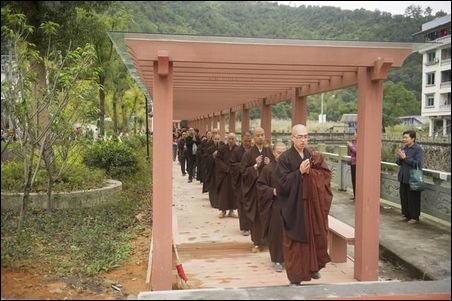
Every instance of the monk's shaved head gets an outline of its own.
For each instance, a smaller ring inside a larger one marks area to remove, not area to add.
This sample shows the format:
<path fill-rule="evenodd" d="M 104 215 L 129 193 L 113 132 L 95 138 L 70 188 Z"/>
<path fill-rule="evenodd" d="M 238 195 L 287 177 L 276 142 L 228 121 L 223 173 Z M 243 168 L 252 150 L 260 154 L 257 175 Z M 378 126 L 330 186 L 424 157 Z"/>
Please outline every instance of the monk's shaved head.
<path fill-rule="evenodd" d="M 265 132 L 263 128 L 261 127 L 256 127 L 254 130 L 254 135 L 256 135 L 258 133 L 264 133 L 265 135 Z"/>
<path fill-rule="evenodd" d="M 265 132 L 263 128 L 259 127 L 257 127 L 256 129 L 255 127 L 253 139 L 256 146 L 257 145 L 258 147 L 262 147 L 265 140 Z"/>
<path fill-rule="evenodd" d="M 287 149 L 287 148 L 286 144 L 285 144 L 281 142 L 276 142 L 273 146 L 273 150 L 277 150 L 275 149 L 280 148 Z"/>
<path fill-rule="evenodd" d="M 296 136 L 301 134 L 305 134 L 307 133 L 307 129 L 306 126 L 305 126 L 301 124 L 297 124 L 292 127 L 292 135 Z"/>

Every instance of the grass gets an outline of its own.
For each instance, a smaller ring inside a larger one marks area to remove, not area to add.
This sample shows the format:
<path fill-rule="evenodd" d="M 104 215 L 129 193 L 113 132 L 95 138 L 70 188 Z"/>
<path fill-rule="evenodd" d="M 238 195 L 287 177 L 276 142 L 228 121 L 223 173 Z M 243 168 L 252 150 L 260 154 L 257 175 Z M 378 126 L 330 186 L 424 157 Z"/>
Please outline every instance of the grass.
<path fill-rule="evenodd" d="M 109 270 L 131 255 L 132 249 L 131 241 L 147 226 L 144 222 L 138 222 L 134 217 L 140 212 L 146 211 L 146 217 L 142 221 L 151 221 L 150 214 L 151 178 L 151 166 L 144 160 L 145 152 L 138 150 L 140 154 L 139 170 L 133 175 L 120 179 L 123 183 L 123 191 L 112 204 L 90 208 L 45 211 L 39 210 L 29 210 L 22 232 L 18 236 L 17 229 L 18 213 L 2 210 L 1 215 L 1 263 L 3 267 L 19 268 L 30 265 L 30 262 L 37 262 L 49 272 L 62 276 L 76 273 L 77 275 L 94 276 L 100 272 Z"/>

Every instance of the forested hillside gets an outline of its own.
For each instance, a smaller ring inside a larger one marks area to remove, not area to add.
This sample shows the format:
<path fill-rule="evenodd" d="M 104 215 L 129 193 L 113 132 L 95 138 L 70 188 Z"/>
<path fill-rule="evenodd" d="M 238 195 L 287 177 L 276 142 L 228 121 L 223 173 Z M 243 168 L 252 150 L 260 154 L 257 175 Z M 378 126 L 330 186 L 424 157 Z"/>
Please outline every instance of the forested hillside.
<path fill-rule="evenodd" d="M 440 12 L 434 16 L 429 9 L 423 10 L 419 7 L 408 6 L 404 15 L 392 15 L 386 12 L 370 11 L 363 9 L 351 11 L 333 7 L 301 6 L 297 8 L 269 2 L 257 1 L 236 2 L 224 1 L 133 1 L 123 3 L 127 12 L 133 16 L 133 21 L 129 27 L 130 31 L 157 33 L 207 35 L 274 38 L 320 39 L 375 41 L 416 41 L 412 35 L 420 30 L 422 24 L 446 13 Z M 402 68 L 392 70 L 385 86 L 385 99 L 399 100 L 398 110 L 394 111 L 394 105 L 385 103 L 385 112 L 390 118 L 384 122 L 391 125 L 397 116 L 420 113 L 421 72 L 421 56 L 415 52 L 406 61 Z M 329 120 L 339 120 L 342 114 L 356 111 L 356 98 L 354 88 L 328 94 L 325 98 L 325 109 Z M 282 103 L 274 107 L 273 112 L 274 117 L 284 118 L 290 116 L 290 104 Z M 310 118 L 316 119 L 319 112 L 320 102 L 317 95 L 310 102 Z M 257 117 L 258 112 L 254 111 L 251 117 Z M 388 93 L 397 93 L 397 95 L 388 95 Z M 397 98 L 403 95 L 403 99 Z"/>

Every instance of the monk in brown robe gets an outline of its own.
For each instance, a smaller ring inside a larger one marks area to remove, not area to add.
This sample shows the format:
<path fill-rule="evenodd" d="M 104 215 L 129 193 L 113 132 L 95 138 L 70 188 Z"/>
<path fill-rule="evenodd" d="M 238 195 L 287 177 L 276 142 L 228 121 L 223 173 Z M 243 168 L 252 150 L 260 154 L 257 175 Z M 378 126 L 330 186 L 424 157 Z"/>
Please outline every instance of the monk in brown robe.
<path fill-rule="evenodd" d="M 283 242 L 283 253 L 287 275 L 291 285 L 300 285 L 301 281 L 307 281 L 320 278 L 319 272 L 330 260 L 327 250 L 328 216 L 332 199 L 332 194 L 330 186 L 331 173 L 325 161 L 319 152 L 307 148 L 308 142 L 308 133 L 306 127 L 302 124 L 293 126 L 291 139 L 293 144 L 291 148 L 279 157 L 276 172 L 278 201 L 282 209 L 282 213 L 284 229 Z"/>
<path fill-rule="evenodd" d="M 283 221 L 281 215 L 281 209 L 279 203 L 277 202 L 276 185 L 277 182 L 275 174 L 277 166 L 276 162 L 281 154 L 287 150 L 286 145 L 280 142 L 274 145 L 273 152 L 275 159 L 263 168 L 262 172 L 257 182 L 258 205 L 263 228 L 263 234 L 264 240 L 268 241 L 270 257 L 276 272 L 282 272 L 283 268 L 283 253 L 282 249 L 283 229 Z"/>
<path fill-rule="evenodd" d="M 219 147 L 221 146 L 220 141 L 220 134 L 215 134 L 212 138 L 213 143 L 207 148 L 207 155 L 206 159 L 207 173 L 206 185 L 209 193 L 209 200 L 213 208 L 219 208 L 218 194 L 217 190 L 216 179 L 216 171 L 215 158 L 218 152 Z"/>
<path fill-rule="evenodd" d="M 235 133 L 229 133 L 227 137 L 227 144 L 219 147 L 218 152 L 215 158 L 215 171 L 219 205 L 219 209 L 221 212 L 219 217 L 221 218 L 225 217 L 227 209 L 229 210 L 228 217 L 238 217 L 234 212 L 235 209 L 237 209 L 236 203 L 233 197 L 232 181 L 231 170 L 231 166 L 230 159 L 234 150 L 237 147 Z"/>
<path fill-rule="evenodd" d="M 248 219 L 243 209 L 242 185 L 242 181 L 240 169 L 240 164 L 245 153 L 247 151 L 252 148 L 252 134 L 249 130 L 242 135 L 242 144 L 235 148 L 230 160 L 231 164 L 231 171 L 233 191 L 237 206 L 239 218 L 239 228 L 242 233 L 245 237 L 250 235 L 250 228 Z"/>
<path fill-rule="evenodd" d="M 256 183 L 259 176 L 264 166 L 270 163 L 274 158 L 271 148 L 264 147 L 265 135 L 264 129 L 260 128 L 256 128 L 253 135 L 254 145 L 250 150 L 245 153 L 242 159 L 240 167 L 242 176 L 242 194 L 244 211 L 250 221 L 251 235 L 251 239 L 254 244 L 251 252 L 260 252 L 260 246 L 266 245 L 261 234 L 263 234 L 258 205 Z"/>

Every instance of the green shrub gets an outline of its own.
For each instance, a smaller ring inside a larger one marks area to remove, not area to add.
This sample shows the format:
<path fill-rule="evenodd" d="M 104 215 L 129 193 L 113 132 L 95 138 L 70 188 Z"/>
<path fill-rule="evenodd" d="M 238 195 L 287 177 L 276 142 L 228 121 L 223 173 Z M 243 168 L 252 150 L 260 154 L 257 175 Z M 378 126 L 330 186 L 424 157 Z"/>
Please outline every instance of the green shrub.
<path fill-rule="evenodd" d="M 140 149 L 146 146 L 146 135 L 129 135 L 129 136 L 121 138 L 124 143 L 128 146 L 136 150 Z"/>
<path fill-rule="evenodd" d="M 138 159 L 134 150 L 123 143 L 112 141 L 98 141 L 87 148 L 84 153 L 83 160 L 86 165 L 93 167 L 101 168 L 105 170 L 107 174 L 113 177 L 120 177 L 135 172 L 138 167 Z"/>
<path fill-rule="evenodd" d="M 55 181 L 53 189 L 54 192 L 81 190 L 85 190 L 102 187 L 104 185 L 106 178 L 105 171 L 100 169 L 90 168 L 79 162 L 73 162 L 70 166 L 61 176 L 60 178 Z M 24 183 L 23 164 L 22 162 L 12 161 L 2 163 L 1 168 L 1 187 L 2 191 L 15 192 L 23 192 Z M 39 170 L 33 185 L 32 192 L 46 192 L 48 183 L 47 172 L 43 167 Z"/>

